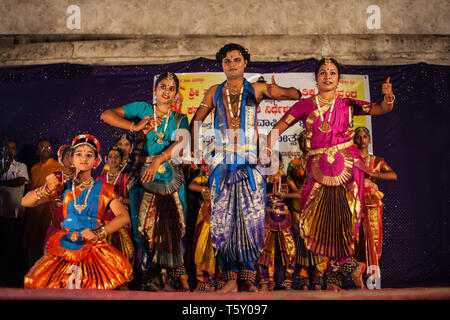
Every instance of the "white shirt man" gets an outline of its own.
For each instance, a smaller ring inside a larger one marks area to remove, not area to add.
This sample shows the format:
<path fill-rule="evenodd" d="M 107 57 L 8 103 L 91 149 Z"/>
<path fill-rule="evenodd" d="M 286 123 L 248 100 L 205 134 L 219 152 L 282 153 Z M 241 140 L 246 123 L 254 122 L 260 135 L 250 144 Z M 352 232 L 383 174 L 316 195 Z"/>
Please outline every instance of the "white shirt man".
<path fill-rule="evenodd" d="M 6 141 L 2 150 L 3 156 L 0 162 L 0 216 L 7 218 L 15 218 L 22 217 L 24 213 L 24 209 L 21 205 L 21 200 L 24 194 L 26 184 L 28 183 L 29 179 L 26 164 L 19 162 L 14 159 L 16 154 L 16 143 L 13 141 Z"/>

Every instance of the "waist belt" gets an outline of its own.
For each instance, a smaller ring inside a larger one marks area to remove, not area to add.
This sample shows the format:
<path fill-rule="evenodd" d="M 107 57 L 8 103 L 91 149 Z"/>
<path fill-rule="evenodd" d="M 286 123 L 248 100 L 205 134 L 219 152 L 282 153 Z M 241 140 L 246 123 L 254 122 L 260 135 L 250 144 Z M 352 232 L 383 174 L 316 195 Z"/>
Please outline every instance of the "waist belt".
<path fill-rule="evenodd" d="M 346 149 L 354 144 L 353 140 L 352 140 L 347 141 L 347 142 L 336 145 L 332 147 L 324 148 L 313 149 L 308 151 L 307 155 L 308 157 L 317 155 L 322 154 L 326 154 L 334 157 L 334 154 L 340 150 L 345 149 Z"/>

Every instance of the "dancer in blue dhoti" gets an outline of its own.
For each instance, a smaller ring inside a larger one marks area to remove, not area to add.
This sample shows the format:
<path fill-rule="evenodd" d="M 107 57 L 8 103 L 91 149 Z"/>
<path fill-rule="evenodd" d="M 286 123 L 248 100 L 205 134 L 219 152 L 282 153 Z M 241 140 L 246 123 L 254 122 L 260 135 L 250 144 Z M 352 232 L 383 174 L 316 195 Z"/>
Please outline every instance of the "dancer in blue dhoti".
<path fill-rule="evenodd" d="M 283 88 L 277 85 L 272 76 L 272 83 L 249 83 L 244 77 L 244 71 L 250 61 L 250 55 L 244 47 L 234 43 L 223 46 L 216 55 L 217 62 L 221 63 L 227 80 L 209 88 L 191 123 L 192 146 L 197 136 L 195 121 L 202 122 L 214 108 L 214 126 L 216 138 L 216 147 L 210 165 L 209 186 L 211 190 L 211 201 L 212 211 L 210 233 L 218 264 L 221 268 L 224 285 L 220 291 L 225 292 L 248 291 L 256 291 L 255 280 L 255 264 L 262 252 L 264 246 L 265 226 L 265 180 L 261 165 L 257 163 L 258 132 L 257 127 L 257 106 L 263 99 L 284 100 L 299 100 L 302 94 L 295 88 Z M 240 280 L 240 289 L 237 283 L 236 279 Z"/>

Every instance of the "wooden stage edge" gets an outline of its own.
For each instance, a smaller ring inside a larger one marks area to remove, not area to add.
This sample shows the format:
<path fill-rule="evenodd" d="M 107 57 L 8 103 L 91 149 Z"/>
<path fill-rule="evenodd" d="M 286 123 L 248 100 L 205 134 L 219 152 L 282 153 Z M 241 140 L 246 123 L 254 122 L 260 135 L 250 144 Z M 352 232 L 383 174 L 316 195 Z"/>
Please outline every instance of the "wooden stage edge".
<path fill-rule="evenodd" d="M 11 288 L 0 288 L 0 300 L 199 300 L 203 301 L 208 300 L 226 300 L 230 301 L 243 300 L 450 300 L 450 287 L 417 287 L 415 288 L 404 288 L 398 289 L 388 288 L 377 290 L 343 290 L 339 292 L 321 291 L 301 291 L 297 290 L 283 291 L 260 292 L 250 293 L 246 292 L 230 293 L 222 293 L 214 292 L 210 293 L 178 292 L 150 292 L 127 290 L 105 290 L 82 289 L 77 290 L 63 289 L 33 289 Z"/>

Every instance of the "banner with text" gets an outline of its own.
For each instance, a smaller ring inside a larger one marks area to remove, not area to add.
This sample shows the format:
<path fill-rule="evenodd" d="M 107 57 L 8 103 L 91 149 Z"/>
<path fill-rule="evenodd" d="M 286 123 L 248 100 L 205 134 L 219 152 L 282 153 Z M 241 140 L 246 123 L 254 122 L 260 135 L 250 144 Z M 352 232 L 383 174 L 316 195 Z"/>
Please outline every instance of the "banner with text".
<path fill-rule="evenodd" d="M 204 73 L 178 73 L 177 75 L 180 81 L 180 86 L 178 95 L 172 107 L 173 110 L 187 115 L 190 122 L 203 99 L 205 93 L 212 85 L 220 83 L 226 80 L 224 73 L 218 72 L 206 72 Z M 280 86 L 285 87 L 294 87 L 301 91 L 303 98 L 308 98 L 317 94 L 314 73 L 245 73 L 244 76 L 249 82 L 261 82 L 270 83 L 273 75 L 276 83 Z M 258 107 L 258 130 L 260 134 L 267 135 L 273 126 L 296 101 L 286 101 L 262 100 Z M 342 74 L 337 91 L 339 96 L 361 100 L 370 101 L 369 80 L 368 75 L 350 75 Z M 280 138 L 279 150 L 283 157 L 283 162 L 285 165 L 293 158 L 301 155 L 297 140 L 299 135 L 304 129 L 302 121 L 287 129 Z M 204 147 L 214 139 L 214 134 L 212 130 L 213 112 L 211 112 L 204 121 L 202 128 L 202 134 Z M 361 126 L 367 127 L 372 134 L 371 120 L 371 116 L 354 116 L 351 128 L 355 128 Z M 372 143 L 369 147 L 371 153 Z"/>

